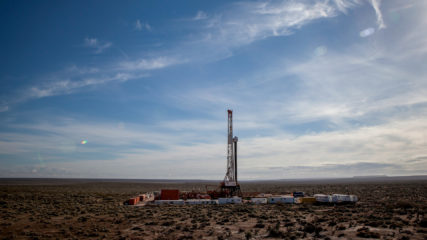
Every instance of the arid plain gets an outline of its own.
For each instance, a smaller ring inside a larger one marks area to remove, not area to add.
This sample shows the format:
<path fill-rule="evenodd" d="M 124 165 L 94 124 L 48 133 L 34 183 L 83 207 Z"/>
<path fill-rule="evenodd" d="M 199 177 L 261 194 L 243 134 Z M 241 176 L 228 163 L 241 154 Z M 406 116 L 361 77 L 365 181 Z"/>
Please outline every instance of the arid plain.
<path fill-rule="evenodd" d="M 0 239 L 188 239 L 340 239 L 344 238 L 415 239 L 425 239 L 427 235 L 427 179 L 355 179 L 308 181 L 265 181 L 241 183 L 243 192 L 256 192 L 284 194 L 294 191 L 303 191 L 308 194 L 319 193 L 347 193 L 359 195 L 359 202 L 354 205 L 310 205 L 306 204 L 272 205 L 227 205 L 205 206 L 196 205 L 176 206 L 124 206 L 123 201 L 140 193 L 168 188 L 175 188 L 183 191 L 204 190 L 206 185 L 214 186 L 217 182 L 200 181 L 109 180 L 55 179 L 0 179 Z"/>

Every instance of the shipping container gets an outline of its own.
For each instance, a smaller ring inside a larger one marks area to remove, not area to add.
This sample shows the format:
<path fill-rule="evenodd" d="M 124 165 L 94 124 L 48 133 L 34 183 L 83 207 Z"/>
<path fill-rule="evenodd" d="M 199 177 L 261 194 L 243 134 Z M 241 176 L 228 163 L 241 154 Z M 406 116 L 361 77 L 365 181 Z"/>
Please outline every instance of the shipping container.
<path fill-rule="evenodd" d="M 266 204 L 267 202 L 267 198 L 251 198 L 250 201 L 251 203 L 256 204 Z"/>
<path fill-rule="evenodd" d="M 292 195 L 294 198 L 299 197 L 304 197 L 305 196 L 304 192 L 293 192 Z"/>
<path fill-rule="evenodd" d="M 134 205 L 138 202 L 136 202 L 136 198 L 132 198 L 128 200 L 128 204 L 130 205 Z"/>
<path fill-rule="evenodd" d="M 272 196 L 274 197 L 270 197 L 267 199 L 268 203 L 272 204 L 281 203 L 294 203 L 294 197 L 292 196 Z"/>
<path fill-rule="evenodd" d="M 185 201 L 185 204 L 192 205 L 209 205 L 218 204 L 218 200 L 202 199 L 189 199 Z"/>
<path fill-rule="evenodd" d="M 174 205 L 184 205 L 184 200 L 155 200 L 154 203 L 158 205 L 163 205 L 167 204 Z"/>
<path fill-rule="evenodd" d="M 178 200 L 179 198 L 179 190 L 163 189 L 162 188 L 160 195 L 160 200 Z"/>
<path fill-rule="evenodd" d="M 329 195 L 321 194 L 315 194 L 314 196 L 317 202 L 324 203 L 329 203 L 330 201 L 330 197 Z"/>
<path fill-rule="evenodd" d="M 221 204 L 241 204 L 242 202 L 242 198 L 238 197 L 235 197 L 231 198 L 218 198 L 218 203 Z"/>
<path fill-rule="evenodd" d="M 316 202 L 316 198 L 314 197 L 299 197 L 301 198 L 297 198 L 296 202 L 301 204 L 310 203 L 314 203 Z"/>
<path fill-rule="evenodd" d="M 255 197 L 261 198 L 265 198 L 274 196 L 271 194 L 260 193 Z"/>
<path fill-rule="evenodd" d="M 358 201 L 358 197 L 355 195 L 350 195 L 350 201 L 353 202 L 357 202 Z"/>

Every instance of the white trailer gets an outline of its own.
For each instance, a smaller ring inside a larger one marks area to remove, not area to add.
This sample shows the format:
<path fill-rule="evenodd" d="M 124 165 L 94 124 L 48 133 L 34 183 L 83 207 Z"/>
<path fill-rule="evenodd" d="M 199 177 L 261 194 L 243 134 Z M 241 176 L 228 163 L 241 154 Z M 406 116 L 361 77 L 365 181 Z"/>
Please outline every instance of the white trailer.
<path fill-rule="evenodd" d="M 274 197 L 269 197 L 267 201 L 269 201 L 267 202 L 271 204 L 282 203 L 294 203 L 295 200 L 293 196 L 272 196 Z"/>
<path fill-rule="evenodd" d="M 163 205 L 167 204 L 174 205 L 184 205 L 184 200 L 155 200 L 154 203 L 158 205 Z"/>
<path fill-rule="evenodd" d="M 238 197 L 234 197 L 230 198 L 218 198 L 218 203 L 221 204 L 241 204 L 242 202 L 242 198 Z"/>
<path fill-rule="evenodd" d="M 315 194 L 314 197 L 315 197 L 317 202 L 325 203 L 329 203 L 330 201 L 330 197 L 329 195 L 321 194 Z"/>
<path fill-rule="evenodd" d="M 333 194 L 332 197 L 336 197 L 338 203 L 339 202 L 349 202 L 351 201 L 350 196 L 351 195 L 341 194 Z"/>
<path fill-rule="evenodd" d="M 202 199 L 189 199 L 185 201 L 185 204 L 192 205 L 211 205 L 218 204 L 218 200 Z"/>
<path fill-rule="evenodd" d="M 254 204 L 266 204 L 267 202 L 267 198 L 251 198 L 251 203 Z"/>

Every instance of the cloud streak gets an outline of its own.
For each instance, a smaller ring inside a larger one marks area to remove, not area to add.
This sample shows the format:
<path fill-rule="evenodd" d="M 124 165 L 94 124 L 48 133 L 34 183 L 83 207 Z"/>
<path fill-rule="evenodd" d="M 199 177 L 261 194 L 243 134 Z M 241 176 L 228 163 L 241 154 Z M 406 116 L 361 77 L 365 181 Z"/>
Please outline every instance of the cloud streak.
<path fill-rule="evenodd" d="M 123 82 L 127 81 L 131 79 L 137 78 L 137 76 L 125 73 L 118 73 L 114 75 L 107 77 L 91 77 L 85 78 L 81 80 L 62 80 L 56 81 L 39 86 L 34 86 L 28 89 L 24 96 L 22 100 L 25 100 L 35 98 L 40 98 L 60 95 L 73 93 L 78 90 L 86 87 L 99 85 L 104 84 L 111 82 Z M 140 75 L 139 77 L 144 77 Z"/>
<path fill-rule="evenodd" d="M 27 125 L 9 125 L 10 129 L 21 128 L 21 133 L 1 134 L 0 139 L 0 150 L 2 154 L 14 153 L 27 158 L 29 162 L 25 164 L 27 170 L 67 169 L 63 176 L 69 176 L 80 172 L 80 177 L 90 177 L 88 169 L 97 169 L 96 177 L 124 177 L 119 173 L 125 173 L 128 178 L 165 178 L 169 177 L 184 178 L 208 178 L 217 179 L 223 176 L 225 167 L 226 136 L 223 129 L 216 129 L 217 135 L 208 134 L 202 141 L 200 137 L 200 131 L 186 131 L 176 134 L 173 122 L 162 124 L 156 127 L 131 124 L 120 125 L 57 119 L 54 123 L 43 123 Z M 387 123 L 375 126 L 302 135 L 280 134 L 268 137 L 246 137 L 240 141 L 240 170 L 242 179 L 261 178 L 265 179 L 278 178 L 297 178 L 302 176 L 323 177 L 346 177 L 350 174 L 359 175 L 361 171 L 370 174 L 400 175 L 405 174 L 425 174 L 425 142 L 423 134 L 427 129 L 427 124 L 423 120 L 426 116 L 420 116 L 415 118 Z M 88 143 L 84 145 L 79 144 L 82 139 L 87 139 Z M 195 143 L 188 145 L 193 139 L 199 139 Z M 35 135 L 34 130 L 42 134 Z M 169 124 L 172 128 L 164 129 Z M 2 160 L 6 164 L 10 161 Z"/>
<path fill-rule="evenodd" d="M 208 15 L 203 11 L 199 10 L 196 15 L 193 19 L 193 20 L 197 21 L 207 19 L 208 17 Z"/>
<path fill-rule="evenodd" d="M 110 42 L 106 42 L 100 41 L 96 38 L 85 38 L 84 41 L 84 46 L 95 50 L 94 52 L 95 54 L 99 54 L 103 52 L 112 46 L 112 43 Z"/>
<path fill-rule="evenodd" d="M 238 46 L 244 44 L 249 44 L 257 40 L 273 36 L 282 36 L 291 34 L 295 30 L 312 21 L 323 18 L 333 17 L 337 15 L 336 9 L 331 5 L 325 2 L 316 2 L 313 4 L 306 1 L 271 1 L 267 2 L 262 2 L 242 3 L 238 4 L 229 12 L 225 12 L 219 17 L 214 17 L 209 20 L 207 24 L 209 31 L 206 36 L 206 41 L 211 42 L 221 42 L 221 44 L 226 44 L 232 47 Z"/>
<path fill-rule="evenodd" d="M 138 18 L 135 23 L 135 29 L 138 31 L 142 31 L 144 29 L 148 31 L 151 31 L 151 27 L 148 23 L 144 22 L 145 23 L 141 22 Z"/>
<path fill-rule="evenodd" d="M 124 61 L 120 63 L 119 64 L 119 68 L 123 70 L 128 70 L 132 71 L 139 70 L 137 71 L 151 70 L 160 69 L 174 65 L 179 64 L 185 63 L 187 61 L 182 59 L 179 60 L 175 58 L 171 57 L 155 57 L 157 58 L 145 59 L 141 59 L 130 61 Z"/>
<path fill-rule="evenodd" d="M 381 0 L 370 0 L 371 3 L 374 9 L 376 14 L 377 20 L 378 29 L 382 29 L 386 28 L 386 26 L 383 19 L 381 10 L 380 9 Z"/>

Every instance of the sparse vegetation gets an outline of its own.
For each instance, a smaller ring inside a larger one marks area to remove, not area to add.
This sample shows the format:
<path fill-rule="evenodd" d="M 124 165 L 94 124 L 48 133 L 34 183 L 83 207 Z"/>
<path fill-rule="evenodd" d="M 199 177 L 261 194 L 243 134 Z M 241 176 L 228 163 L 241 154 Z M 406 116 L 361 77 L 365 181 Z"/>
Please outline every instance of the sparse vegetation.
<path fill-rule="evenodd" d="M 336 192 L 348 192 L 358 195 L 361 201 L 354 205 L 270 205 L 154 206 L 138 207 L 121 205 L 124 200 L 141 192 L 157 190 L 163 188 L 178 188 L 182 190 L 203 189 L 206 183 L 141 183 L 119 182 L 80 182 L 76 182 L 23 185 L 12 183 L 0 185 L 0 238 L 10 239 L 15 238 L 47 239 L 56 238 L 87 239 L 215 239 L 258 239 L 263 238 L 284 239 L 319 238 L 323 239 L 346 238 L 382 238 L 405 239 L 423 239 L 427 231 L 426 215 L 427 207 L 427 182 L 326 184 L 308 183 L 303 184 L 278 182 L 260 183 L 243 183 L 242 188 L 246 191 L 273 193 L 285 193 L 294 191 L 317 192 L 328 194 Z"/>

